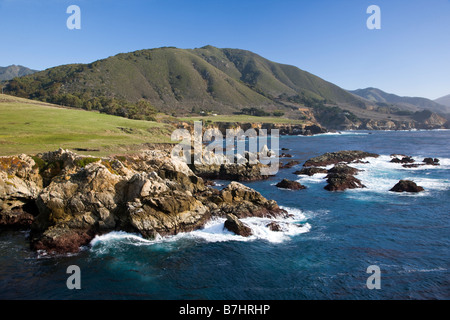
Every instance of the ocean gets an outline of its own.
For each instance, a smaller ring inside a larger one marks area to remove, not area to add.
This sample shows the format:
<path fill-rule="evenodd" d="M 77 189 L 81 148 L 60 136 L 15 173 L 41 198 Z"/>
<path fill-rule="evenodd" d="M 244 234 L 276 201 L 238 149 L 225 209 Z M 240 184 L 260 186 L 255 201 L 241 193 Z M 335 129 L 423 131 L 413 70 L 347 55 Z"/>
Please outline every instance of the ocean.
<path fill-rule="evenodd" d="M 301 164 L 289 169 L 281 169 L 277 175 L 263 181 L 244 183 L 260 192 L 263 196 L 274 200 L 291 214 L 291 218 L 277 220 L 284 228 L 282 232 L 270 231 L 266 226 L 270 219 L 252 218 L 242 219 L 253 229 L 253 236 L 246 238 L 234 235 L 223 229 L 224 219 L 212 220 L 201 230 L 149 241 L 136 234 L 114 232 L 97 237 L 78 254 L 51 256 L 29 250 L 26 231 L 0 231 L 0 299 L 265 299 L 269 300 L 300 299 L 450 299 L 450 130 L 434 130 L 427 131 L 351 131 L 310 136 L 280 136 L 280 148 L 288 148 L 293 157 L 281 161 L 300 160 Z M 361 150 L 381 154 L 379 158 L 368 158 L 369 163 L 351 164 L 362 171 L 357 176 L 367 188 L 333 192 L 322 189 L 326 184 L 323 174 L 307 177 L 293 174 L 309 158 L 338 150 Z M 390 163 L 390 154 L 406 154 L 421 162 L 425 157 L 440 158 L 440 165 L 404 169 L 400 164 Z M 411 179 L 426 190 L 417 194 L 394 193 L 388 191 L 401 179 Z M 78 265 L 81 271 L 81 290 L 69 290 L 65 284 L 69 276 L 66 272 L 69 265 Z M 380 268 L 380 289 L 368 289 L 366 283 L 371 274 L 366 271 L 372 264 Z M 305 184 L 308 189 L 295 191 L 279 189 L 274 185 L 285 178 Z M 219 187 L 227 185 L 228 181 L 218 181 Z"/>

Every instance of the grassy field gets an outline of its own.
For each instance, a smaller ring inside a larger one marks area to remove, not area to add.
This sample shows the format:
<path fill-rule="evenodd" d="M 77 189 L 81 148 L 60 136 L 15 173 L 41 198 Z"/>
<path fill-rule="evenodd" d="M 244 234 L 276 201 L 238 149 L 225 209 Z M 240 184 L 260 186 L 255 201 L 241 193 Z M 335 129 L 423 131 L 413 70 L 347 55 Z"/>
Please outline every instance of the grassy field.
<path fill-rule="evenodd" d="M 23 153 L 32 154 L 54 150 L 62 148 L 75 150 L 77 148 L 99 150 L 79 153 L 103 156 L 115 153 L 135 151 L 140 149 L 144 143 L 164 143 L 171 142 L 170 137 L 173 127 L 163 124 L 154 122 L 134 120 L 103 114 L 76 109 L 62 108 L 49 104 L 0 94 L 0 155 L 10 155 Z"/>
<path fill-rule="evenodd" d="M 302 120 L 296 120 L 278 117 L 261 117 L 246 115 L 218 115 L 216 116 L 207 116 L 189 117 L 177 118 L 181 121 L 190 122 L 196 121 L 200 121 L 200 120 L 204 122 L 208 121 L 214 123 L 222 122 L 241 123 L 266 123 L 289 124 L 302 124 L 306 122 Z"/>

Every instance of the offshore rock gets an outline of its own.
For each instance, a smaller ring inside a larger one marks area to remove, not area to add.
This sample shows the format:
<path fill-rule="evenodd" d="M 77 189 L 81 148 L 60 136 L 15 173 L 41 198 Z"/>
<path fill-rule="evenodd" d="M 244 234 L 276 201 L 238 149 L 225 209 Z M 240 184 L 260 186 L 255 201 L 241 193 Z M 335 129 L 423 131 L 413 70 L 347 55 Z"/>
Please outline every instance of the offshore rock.
<path fill-rule="evenodd" d="M 398 192 L 409 192 L 416 193 L 424 191 L 424 188 L 420 186 L 418 186 L 415 182 L 408 180 L 401 180 L 389 191 Z"/>
<path fill-rule="evenodd" d="M 306 189 L 306 186 L 302 185 L 298 182 L 296 181 L 292 181 L 287 179 L 283 179 L 282 181 L 276 184 L 276 187 L 286 189 L 295 190 Z"/>
<path fill-rule="evenodd" d="M 364 188 L 365 187 L 360 180 L 354 177 L 354 175 L 361 171 L 355 168 L 350 167 L 345 164 L 340 163 L 336 165 L 328 171 L 328 175 L 326 176 L 328 185 L 323 188 L 329 191 L 342 191 L 347 189 Z"/>
<path fill-rule="evenodd" d="M 314 167 L 305 167 L 307 168 L 303 168 L 300 170 L 295 171 L 294 174 L 299 175 L 303 175 L 312 176 L 316 174 L 323 173 L 328 173 L 328 170 L 324 168 Z"/>
<path fill-rule="evenodd" d="M 326 153 L 320 156 L 312 158 L 306 161 L 303 166 L 306 167 L 317 167 L 317 166 L 321 167 L 339 163 L 342 162 L 347 163 L 369 157 L 373 157 L 376 158 L 380 156 L 377 154 L 361 151 L 355 150 L 353 151 L 341 151 L 329 153 Z"/>

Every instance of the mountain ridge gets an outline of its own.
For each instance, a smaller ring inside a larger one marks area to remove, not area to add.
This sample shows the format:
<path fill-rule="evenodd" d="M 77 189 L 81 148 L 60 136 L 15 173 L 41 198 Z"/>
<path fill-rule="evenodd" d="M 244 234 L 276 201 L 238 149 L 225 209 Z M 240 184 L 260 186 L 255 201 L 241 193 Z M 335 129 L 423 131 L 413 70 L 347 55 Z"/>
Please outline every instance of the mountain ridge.
<path fill-rule="evenodd" d="M 416 111 L 422 111 L 426 109 L 435 112 L 439 113 L 444 114 L 450 113 L 450 107 L 440 104 L 435 101 L 426 98 L 420 97 L 415 97 L 401 96 L 386 92 L 380 89 L 372 87 L 367 88 L 348 91 L 360 97 L 373 102 L 392 104 L 404 108 L 405 110 Z"/>
<path fill-rule="evenodd" d="M 167 47 L 140 50 L 118 54 L 86 64 L 71 64 L 59 66 L 8 81 L 5 87 L 6 93 L 20 97 L 127 117 L 132 119 L 151 120 L 157 111 L 178 116 L 209 114 L 242 114 L 263 116 L 270 115 L 314 122 L 331 129 L 386 128 L 415 128 L 413 113 L 424 110 L 417 107 L 390 105 L 368 100 L 297 67 L 274 62 L 248 50 L 205 46 L 200 48 L 186 49 Z M 437 127 L 443 120 L 430 115 Z"/>
<path fill-rule="evenodd" d="M 450 107 L 450 94 L 447 95 L 434 100 L 437 103 L 441 104 L 445 106 Z"/>
<path fill-rule="evenodd" d="M 0 81 L 11 80 L 16 77 L 19 77 L 29 75 L 38 72 L 38 70 L 33 70 L 29 68 L 19 65 L 9 65 L 11 66 L 4 67 L 0 67 Z"/>

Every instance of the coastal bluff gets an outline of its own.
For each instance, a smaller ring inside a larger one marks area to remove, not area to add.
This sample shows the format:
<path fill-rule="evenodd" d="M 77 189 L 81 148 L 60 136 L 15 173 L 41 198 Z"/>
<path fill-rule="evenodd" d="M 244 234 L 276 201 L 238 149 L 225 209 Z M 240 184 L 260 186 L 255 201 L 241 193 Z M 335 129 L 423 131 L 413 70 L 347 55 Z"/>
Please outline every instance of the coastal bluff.
<path fill-rule="evenodd" d="M 65 149 L 30 156 L 24 154 L 16 156 L 0 157 L 0 228 L 31 229 L 29 240 L 32 250 L 44 250 L 49 253 L 63 253 L 78 252 L 82 246 L 88 245 L 95 236 L 118 230 L 140 234 L 147 239 L 153 239 L 158 236 L 174 235 L 181 232 L 187 232 L 201 228 L 213 217 L 225 218 L 230 212 L 238 218 L 253 217 L 285 217 L 289 214 L 279 207 L 275 201 L 264 198 L 260 193 L 237 182 L 232 182 L 220 191 L 205 185 L 203 179 L 199 177 L 183 162 L 172 159 L 169 152 L 165 150 L 149 150 L 130 155 L 99 158 L 79 155 Z"/>

